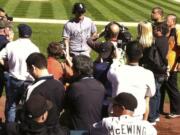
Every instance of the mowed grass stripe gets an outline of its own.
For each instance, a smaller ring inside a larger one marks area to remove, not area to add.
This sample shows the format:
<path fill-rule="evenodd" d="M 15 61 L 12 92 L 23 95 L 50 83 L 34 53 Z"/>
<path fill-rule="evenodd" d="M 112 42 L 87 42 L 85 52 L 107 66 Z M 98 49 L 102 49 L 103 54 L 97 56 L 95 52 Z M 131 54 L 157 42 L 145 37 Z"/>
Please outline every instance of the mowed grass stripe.
<path fill-rule="evenodd" d="M 171 3 L 168 2 L 170 1 L 157 1 L 151 0 L 151 2 L 155 3 L 161 6 L 162 7 L 166 8 L 164 9 L 172 10 L 174 12 L 179 13 L 180 12 L 180 8 L 175 6 L 175 4 Z M 180 6 L 180 5 L 179 4 L 179 6 Z"/>
<path fill-rule="evenodd" d="M 29 18 L 39 18 L 40 14 L 41 4 L 41 2 L 31 2 L 31 3 L 27 11 L 26 17 Z"/>
<path fill-rule="evenodd" d="M 53 11 L 54 15 L 54 18 L 59 19 L 67 19 L 67 16 L 65 8 L 63 4 L 62 5 L 63 1 L 64 0 L 53 0 L 51 1 L 53 8 L 54 13 Z"/>
<path fill-rule="evenodd" d="M 92 17 L 93 18 L 96 20 L 99 20 L 104 21 L 108 19 L 96 8 L 95 8 L 93 4 L 88 1 L 90 0 L 78 0 L 81 2 L 85 4 L 88 8 L 88 10 Z"/>
<path fill-rule="evenodd" d="M 168 14 L 173 12 L 167 8 L 164 7 L 158 4 L 159 3 L 152 2 L 152 0 L 148 0 L 150 1 L 138 1 L 141 2 L 143 4 L 147 6 L 147 5 L 151 7 L 151 11 L 153 7 L 158 7 L 156 6 L 163 8 L 163 9 L 165 13 L 165 17 L 167 13 Z M 179 12 L 177 15 L 177 19 L 179 20 Z"/>
<path fill-rule="evenodd" d="M 130 10 L 132 9 L 128 9 L 123 5 L 118 2 L 120 1 L 111 0 L 113 1 L 106 0 L 108 3 L 109 4 L 113 6 L 114 8 L 114 12 L 115 12 L 119 13 L 120 21 L 136 21 L 136 18 L 139 17 L 136 13 L 133 13 L 135 12 Z M 122 20 L 121 18 L 122 16 Z"/>
<path fill-rule="evenodd" d="M 0 0 L 0 7 L 2 8 L 7 4 L 9 0 Z"/>
<path fill-rule="evenodd" d="M 149 1 L 150 2 L 163 8 L 165 13 L 167 14 L 171 13 L 175 13 L 177 16 L 178 21 L 180 18 L 179 13 L 180 11 L 178 11 L 172 10 L 174 9 L 169 6 L 167 6 L 163 4 L 156 1 L 151 1 L 153 0 Z"/>
<path fill-rule="evenodd" d="M 66 12 L 67 19 L 68 18 L 70 18 L 72 14 L 72 10 L 73 2 L 72 4 L 70 0 L 62 0 L 62 3 Z"/>
<path fill-rule="evenodd" d="M 112 20 L 119 21 L 118 19 L 119 17 L 120 16 L 115 14 L 104 5 L 103 6 L 104 0 L 102 3 L 102 0 L 90 0 L 91 4 L 92 2 L 97 9 L 98 7 L 98 9 L 102 14 L 106 16 L 107 20 L 108 22 L 108 20 Z"/>
<path fill-rule="evenodd" d="M 180 3 L 173 0 L 174 1 L 168 1 L 169 3 L 173 5 L 176 9 L 179 9 Z"/>
<path fill-rule="evenodd" d="M 128 20 L 127 16 L 125 16 L 127 15 L 122 12 L 121 13 L 121 9 L 120 11 L 119 8 L 114 7 L 114 6 L 109 4 L 108 2 L 104 0 L 101 4 L 105 7 L 108 9 L 106 10 L 109 10 L 114 14 L 120 18 L 116 21 L 122 20 L 126 20 L 130 21 L 130 19 Z M 98 0 L 99 2 L 102 0 Z"/>
<path fill-rule="evenodd" d="M 140 2 L 141 0 L 140 1 L 136 0 L 137 1 L 131 0 L 128 1 L 131 6 L 136 6 L 136 8 L 138 8 L 141 12 L 145 12 L 146 16 L 144 17 L 149 17 L 151 13 L 152 7 L 148 6 L 150 5 L 145 5 Z"/>
<path fill-rule="evenodd" d="M 154 6 L 148 5 L 148 2 L 147 1 L 137 0 L 135 1 L 138 5 L 150 10 L 151 11 L 153 7 Z M 131 0 L 133 1 L 135 0 Z M 147 4 L 146 5 L 146 3 L 147 3 Z"/>
<path fill-rule="evenodd" d="M 53 19 L 54 18 L 53 13 L 53 8 L 51 3 L 49 2 L 42 2 L 41 5 L 41 9 L 40 16 L 38 17 L 43 18 L 48 18 Z"/>
<path fill-rule="evenodd" d="M 137 4 L 136 6 L 131 4 L 129 1 L 118 0 L 114 0 L 118 3 L 121 4 L 125 7 L 130 10 L 130 9 L 135 12 L 139 17 L 140 15 L 140 17 L 136 19 L 141 19 L 141 20 L 145 18 L 143 17 L 146 17 L 150 14 L 148 14 L 142 10 L 137 7 Z M 135 0 L 134 3 L 136 2 Z"/>
<path fill-rule="evenodd" d="M 13 13 L 13 16 L 18 17 L 26 17 L 26 14 L 31 2 L 29 1 L 21 1 L 16 7 Z"/>

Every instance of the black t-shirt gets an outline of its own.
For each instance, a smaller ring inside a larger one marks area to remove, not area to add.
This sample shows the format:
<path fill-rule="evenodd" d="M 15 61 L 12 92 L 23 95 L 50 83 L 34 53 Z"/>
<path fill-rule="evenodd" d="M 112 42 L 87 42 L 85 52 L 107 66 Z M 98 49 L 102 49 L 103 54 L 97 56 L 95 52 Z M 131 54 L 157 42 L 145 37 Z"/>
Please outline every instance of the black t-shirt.
<path fill-rule="evenodd" d="M 70 112 L 71 124 L 73 125 L 70 125 L 70 129 L 81 130 L 86 130 L 94 123 L 101 120 L 101 110 L 105 91 L 104 87 L 100 82 L 93 78 L 83 78 L 85 79 L 80 79 L 80 80 L 71 84 L 69 88 L 66 92 L 66 98 L 65 103 L 66 101 L 66 110 L 67 108 Z"/>
<path fill-rule="evenodd" d="M 39 78 L 38 80 L 45 79 L 46 81 L 41 84 L 32 91 L 31 95 L 39 94 L 43 96 L 47 99 L 51 101 L 53 104 L 53 106 L 51 110 L 49 110 L 48 118 L 46 122 L 47 125 L 50 126 L 56 125 L 59 121 L 59 117 L 61 110 L 62 112 L 64 102 L 65 90 L 63 84 L 59 81 L 52 78 L 54 77 L 50 76 L 48 77 Z"/>

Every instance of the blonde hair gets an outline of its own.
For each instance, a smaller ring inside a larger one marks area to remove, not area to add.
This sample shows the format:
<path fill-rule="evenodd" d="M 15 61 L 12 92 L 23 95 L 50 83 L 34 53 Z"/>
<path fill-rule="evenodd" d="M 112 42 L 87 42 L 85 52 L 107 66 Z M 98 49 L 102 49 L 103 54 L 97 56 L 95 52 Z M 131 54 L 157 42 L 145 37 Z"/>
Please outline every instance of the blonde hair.
<path fill-rule="evenodd" d="M 148 22 L 143 21 L 139 23 L 138 26 L 138 35 L 139 43 L 144 47 L 142 48 L 147 48 L 151 46 L 154 41 L 153 35 L 152 24 L 149 22 Z"/>

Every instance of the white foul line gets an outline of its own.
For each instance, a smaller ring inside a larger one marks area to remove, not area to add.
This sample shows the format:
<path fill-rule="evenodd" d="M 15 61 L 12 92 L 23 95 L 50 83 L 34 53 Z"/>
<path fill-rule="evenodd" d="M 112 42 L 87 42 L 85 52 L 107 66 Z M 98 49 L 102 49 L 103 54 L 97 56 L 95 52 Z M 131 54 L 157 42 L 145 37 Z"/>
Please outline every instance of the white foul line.
<path fill-rule="evenodd" d="M 41 19 L 25 18 L 13 18 L 14 23 L 15 22 L 24 23 L 40 23 L 55 24 L 64 24 L 69 20 L 65 20 L 51 19 Z M 117 22 L 120 23 L 122 25 L 129 27 L 137 27 L 138 23 L 139 22 Z M 108 21 L 95 21 L 93 22 L 97 25 L 101 25 L 103 26 L 108 24 L 110 22 Z M 180 24 L 175 25 L 179 28 L 180 28 Z"/>
<path fill-rule="evenodd" d="M 40 19 L 26 18 L 13 18 L 14 23 L 15 22 L 26 23 L 40 23 L 55 24 L 64 24 L 69 20 L 65 20 L 51 19 Z M 127 26 L 131 26 L 136 27 L 138 23 L 134 22 L 118 22 L 121 24 Z M 103 26 L 109 23 L 109 21 L 95 21 L 93 22 L 97 25 L 103 25 Z"/>

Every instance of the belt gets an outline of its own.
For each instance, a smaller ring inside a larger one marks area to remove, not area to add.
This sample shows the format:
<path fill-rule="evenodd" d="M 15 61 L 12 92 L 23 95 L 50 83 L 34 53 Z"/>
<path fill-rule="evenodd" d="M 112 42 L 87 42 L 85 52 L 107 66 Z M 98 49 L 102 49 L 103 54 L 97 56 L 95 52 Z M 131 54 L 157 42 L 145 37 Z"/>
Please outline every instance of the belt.
<path fill-rule="evenodd" d="M 78 51 L 71 51 L 74 52 L 85 52 L 85 50 L 80 50 Z"/>

